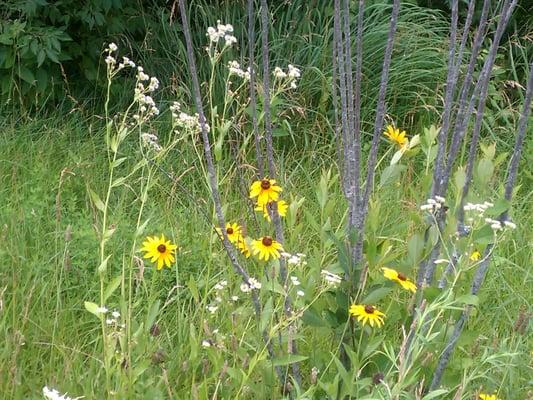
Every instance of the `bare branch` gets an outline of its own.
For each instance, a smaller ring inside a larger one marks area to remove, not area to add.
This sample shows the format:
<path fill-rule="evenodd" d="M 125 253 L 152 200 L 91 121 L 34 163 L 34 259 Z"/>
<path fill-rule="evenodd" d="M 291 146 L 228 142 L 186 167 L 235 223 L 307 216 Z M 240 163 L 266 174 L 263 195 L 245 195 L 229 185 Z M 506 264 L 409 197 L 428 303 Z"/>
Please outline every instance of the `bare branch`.
<path fill-rule="evenodd" d="M 248 0 L 248 5 L 247 9 L 248 17 L 248 35 L 249 51 L 250 95 L 250 102 L 251 114 L 254 137 L 256 157 L 258 170 L 257 177 L 262 178 L 265 176 L 264 171 L 264 163 L 261 148 L 261 137 L 259 133 L 257 117 L 257 107 L 255 81 L 255 67 L 254 62 L 255 40 L 254 5 L 254 0 Z"/>

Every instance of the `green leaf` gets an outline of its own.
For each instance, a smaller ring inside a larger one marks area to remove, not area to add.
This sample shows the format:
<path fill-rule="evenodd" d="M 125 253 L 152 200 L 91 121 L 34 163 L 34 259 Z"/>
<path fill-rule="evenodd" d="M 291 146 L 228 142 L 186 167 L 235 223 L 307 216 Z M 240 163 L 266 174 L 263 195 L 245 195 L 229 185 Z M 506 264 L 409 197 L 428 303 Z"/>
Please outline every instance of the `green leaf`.
<path fill-rule="evenodd" d="M 32 71 L 30 71 L 27 67 L 21 66 L 20 66 L 17 71 L 19 77 L 23 80 L 32 85 L 34 85 L 36 80 L 34 75 Z"/>
<path fill-rule="evenodd" d="M 92 201 L 93 201 L 93 203 L 97 209 L 103 212 L 105 210 L 105 206 L 104 204 L 96 192 L 95 193 L 92 189 L 88 188 L 88 191 Z"/>
<path fill-rule="evenodd" d="M 156 319 L 159 312 L 160 300 L 155 300 L 151 305 L 151 306 L 148 312 L 146 320 L 146 329 L 150 329 L 153 325 Z"/>
<path fill-rule="evenodd" d="M 407 244 L 408 256 L 408 261 L 411 265 L 415 265 L 419 262 L 423 252 L 424 248 L 424 240 L 422 234 L 416 233 L 409 239 Z"/>
<path fill-rule="evenodd" d="M 85 301 L 84 303 L 85 309 L 94 315 L 98 317 L 102 317 L 102 313 L 98 311 L 99 306 L 96 303 L 90 302 Z"/>
<path fill-rule="evenodd" d="M 101 263 L 98 267 L 97 271 L 99 272 L 97 273 L 104 273 L 107 269 L 107 267 L 108 261 L 111 256 L 112 255 L 108 255 Z"/>
<path fill-rule="evenodd" d="M 466 294 L 461 296 L 456 299 L 456 302 L 460 304 L 470 305 L 477 306 L 479 303 L 479 297 L 475 295 L 471 294 Z"/>
<path fill-rule="evenodd" d="M 486 210 L 485 214 L 492 217 L 501 215 L 503 212 L 507 211 L 510 207 L 510 203 L 508 200 L 504 199 L 500 199 L 495 202 L 494 206 Z"/>
<path fill-rule="evenodd" d="M 480 229 L 475 231 L 473 235 L 473 239 L 476 244 L 489 244 L 494 242 L 494 232 L 490 226 L 489 225 L 485 225 Z"/>
<path fill-rule="evenodd" d="M 372 291 L 363 299 L 362 303 L 365 304 L 375 304 L 388 295 L 392 290 L 392 288 L 386 287 L 382 287 Z"/>
<path fill-rule="evenodd" d="M 443 389 L 439 389 L 429 393 L 422 398 L 422 400 L 430 400 L 442 395 L 446 394 L 450 391 Z"/>
<path fill-rule="evenodd" d="M 122 277 L 123 276 L 119 275 L 112 280 L 105 290 L 104 295 L 104 303 L 106 302 L 113 293 L 120 285 L 122 281 Z"/>
<path fill-rule="evenodd" d="M 270 297 L 265 304 L 262 310 L 261 315 L 260 323 L 259 327 L 261 332 L 265 331 L 270 322 L 272 314 L 273 314 L 273 299 L 274 298 Z"/>
<path fill-rule="evenodd" d="M 274 367 L 279 366 L 284 366 L 303 361 L 309 358 L 308 356 L 293 354 L 288 354 L 283 356 L 274 358 L 272 361 L 272 364 Z"/>
<path fill-rule="evenodd" d="M 323 327 L 327 326 L 327 325 L 322 318 L 318 315 L 314 309 L 309 308 L 305 311 L 304 312 L 302 318 L 303 323 L 310 326 L 319 327 Z"/>

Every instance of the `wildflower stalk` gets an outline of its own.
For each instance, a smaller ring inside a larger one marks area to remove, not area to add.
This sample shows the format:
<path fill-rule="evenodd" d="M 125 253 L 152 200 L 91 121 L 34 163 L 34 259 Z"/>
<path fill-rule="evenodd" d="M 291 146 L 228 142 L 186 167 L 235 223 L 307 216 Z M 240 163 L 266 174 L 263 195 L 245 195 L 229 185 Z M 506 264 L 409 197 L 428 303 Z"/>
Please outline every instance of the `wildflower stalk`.
<path fill-rule="evenodd" d="M 269 46 L 268 35 L 269 13 L 267 0 L 261 0 L 261 22 L 262 44 L 263 82 L 263 101 L 264 113 L 263 113 L 265 132 L 266 146 L 266 152 L 268 163 L 269 177 L 276 178 L 276 172 L 274 162 L 274 157 L 272 127 L 270 105 L 270 82 L 269 59 Z M 272 214 L 272 219 L 275 229 L 276 240 L 282 245 L 284 245 L 284 238 L 283 229 L 277 207 L 277 203 L 273 201 Z M 289 354 L 297 354 L 297 345 L 290 333 L 296 330 L 294 322 L 289 322 L 289 334 L 287 348 Z M 286 289 L 288 276 L 286 260 L 282 257 L 279 261 L 280 267 L 280 281 L 283 287 Z M 287 318 L 292 319 L 292 306 L 290 298 L 286 290 L 284 300 L 284 312 Z M 292 363 L 291 366 L 293 376 L 298 385 L 301 385 L 301 377 L 299 367 L 299 363 Z"/>
<path fill-rule="evenodd" d="M 254 10 L 254 0 L 248 0 L 247 10 L 248 16 L 248 35 L 249 57 L 249 68 L 250 78 L 249 82 L 250 96 L 250 104 L 253 132 L 255 145 L 256 159 L 258 171 L 258 178 L 262 178 L 265 176 L 264 171 L 264 163 L 261 148 L 261 138 L 259 131 L 257 117 L 257 107 L 255 81 L 255 65 L 254 61 L 255 41 L 255 20 L 253 12 Z"/>
<path fill-rule="evenodd" d="M 222 206 L 214 163 L 205 117 L 203 110 L 200 88 L 195 61 L 192 41 L 186 9 L 185 0 L 179 0 L 179 4 L 186 44 L 187 52 L 187 56 L 193 88 L 193 95 L 196 108 L 198 113 L 205 157 L 206 159 L 209 184 L 216 214 L 219 226 L 224 228 L 225 222 Z M 250 278 L 247 272 L 239 263 L 234 249 L 230 243 L 225 229 L 221 229 L 222 240 L 224 247 L 234 269 L 241 277 L 246 284 L 250 285 Z M 261 313 L 261 307 L 258 296 L 255 290 L 251 290 L 251 295 L 254 306 L 256 317 L 260 319 Z M 267 347 L 270 358 L 274 358 L 274 352 L 272 344 L 268 336 L 267 332 L 263 331 L 262 336 Z M 283 374 L 280 367 L 276 367 L 275 369 L 279 379 L 283 383 Z"/>
<path fill-rule="evenodd" d="M 533 94 L 533 63 L 531 63 L 523 109 L 520 116 L 518 127 L 518 132 L 516 138 L 512 156 L 508 167 L 504 198 L 508 201 L 511 202 L 519 161 L 523 146 Z M 471 306 L 466 306 L 456 324 L 453 332 L 445 348 L 438 361 L 430 386 L 430 390 L 436 389 L 440 383 L 442 376 L 444 372 L 466 322 L 470 314 Z M 486 276 L 494 245 L 492 242 L 487 247 L 484 252 L 483 258 L 474 276 L 471 287 L 471 294 L 476 296 Z M 500 215 L 499 220 L 503 222 L 507 220 L 508 211 L 506 210 Z"/>

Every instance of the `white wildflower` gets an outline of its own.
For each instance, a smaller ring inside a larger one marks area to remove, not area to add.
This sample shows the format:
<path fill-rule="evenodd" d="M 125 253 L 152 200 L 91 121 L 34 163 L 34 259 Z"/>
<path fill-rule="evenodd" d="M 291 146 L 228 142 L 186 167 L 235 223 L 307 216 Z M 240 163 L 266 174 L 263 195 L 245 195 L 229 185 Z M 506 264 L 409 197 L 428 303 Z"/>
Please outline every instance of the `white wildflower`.
<path fill-rule="evenodd" d="M 330 284 L 337 285 L 341 283 L 342 282 L 342 278 L 340 276 L 330 272 L 326 270 L 322 270 L 321 273 L 326 282 Z"/>
<path fill-rule="evenodd" d="M 299 290 L 296 292 L 297 296 L 302 297 L 305 295 L 304 291 L 300 290 Z"/>
<path fill-rule="evenodd" d="M 301 72 L 300 69 L 297 68 L 290 64 L 288 64 L 288 74 L 289 78 L 296 79 L 300 77 L 301 76 Z"/>
<path fill-rule="evenodd" d="M 100 306 L 102 307 L 97 307 L 95 311 L 98 313 L 103 314 L 104 314 L 108 312 L 108 309 L 104 306 Z"/>
<path fill-rule="evenodd" d="M 298 277 L 295 276 L 291 276 L 290 278 L 293 285 L 295 286 L 299 286 L 301 283 L 298 278 Z"/>
<path fill-rule="evenodd" d="M 505 226 L 506 226 L 512 229 L 516 229 L 517 228 L 516 224 L 511 221 L 507 220 L 505 221 L 504 222 Z"/>
<path fill-rule="evenodd" d="M 112 317 L 116 319 L 120 318 L 120 314 L 119 312 L 115 310 L 116 311 L 113 311 L 111 315 L 112 315 Z"/>
<path fill-rule="evenodd" d="M 204 339 L 201 344 L 202 344 L 202 347 L 207 348 L 211 347 L 211 342 L 208 340 L 206 340 Z"/>
<path fill-rule="evenodd" d="M 245 283 L 241 283 L 240 288 L 240 290 L 244 293 L 250 292 L 252 290 L 250 286 L 249 285 Z"/>
<path fill-rule="evenodd" d="M 55 389 L 51 389 L 46 386 L 44 386 L 42 391 L 45 398 L 49 400 L 75 400 L 84 398 L 82 397 L 84 396 L 74 398 L 68 397 L 66 392 L 63 396 Z"/>
<path fill-rule="evenodd" d="M 106 64 L 111 66 L 116 64 L 116 59 L 113 57 L 109 55 L 105 58 L 105 62 Z"/>
<path fill-rule="evenodd" d="M 287 77 L 287 74 L 279 67 L 275 67 L 273 74 L 275 78 L 282 79 Z"/>
<path fill-rule="evenodd" d="M 249 278 L 248 281 L 248 285 L 249 285 L 251 289 L 261 289 L 261 283 L 259 282 L 254 278 Z"/>
<path fill-rule="evenodd" d="M 207 310 L 212 314 L 213 314 L 218 310 L 218 306 L 214 305 L 209 305 L 208 307 L 207 305 Z"/>
<path fill-rule="evenodd" d="M 437 195 L 435 195 L 435 200 L 441 203 L 445 203 L 445 198 Z"/>
<path fill-rule="evenodd" d="M 239 297 L 235 295 L 233 295 L 232 297 L 231 295 L 231 300 L 235 302 L 239 300 Z"/>

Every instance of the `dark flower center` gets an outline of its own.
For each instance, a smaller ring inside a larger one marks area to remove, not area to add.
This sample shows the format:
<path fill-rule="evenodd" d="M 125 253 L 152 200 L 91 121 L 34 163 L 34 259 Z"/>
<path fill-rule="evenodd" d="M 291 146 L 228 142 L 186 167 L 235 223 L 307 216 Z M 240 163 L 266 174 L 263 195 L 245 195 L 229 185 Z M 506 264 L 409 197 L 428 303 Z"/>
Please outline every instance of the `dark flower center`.
<path fill-rule="evenodd" d="M 234 232 L 233 228 L 230 227 L 226 229 L 226 233 L 229 235 L 233 234 Z"/>
<path fill-rule="evenodd" d="M 262 244 L 265 246 L 271 246 L 273 242 L 272 238 L 268 236 L 264 236 L 262 240 Z"/>
<path fill-rule="evenodd" d="M 364 307 L 365 313 L 369 314 L 373 314 L 375 310 L 375 308 L 373 306 L 369 305 L 365 305 L 365 309 Z"/>
<path fill-rule="evenodd" d="M 263 179 L 261 182 L 261 187 L 263 190 L 267 190 L 270 189 L 271 185 L 269 180 L 267 179 Z"/>
<path fill-rule="evenodd" d="M 166 249 L 166 246 L 164 244 L 160 244 L 159 246 L 158 244 L 157 250 L 161 253 L 165 253 Z"/>
<path fill-rule="evenodd" d="M 397 275 L 398 279 L 402 281 L 406 281 L 407 279 L 407 277 L 403 274 L 402 273 L 398 273 Z"/>

